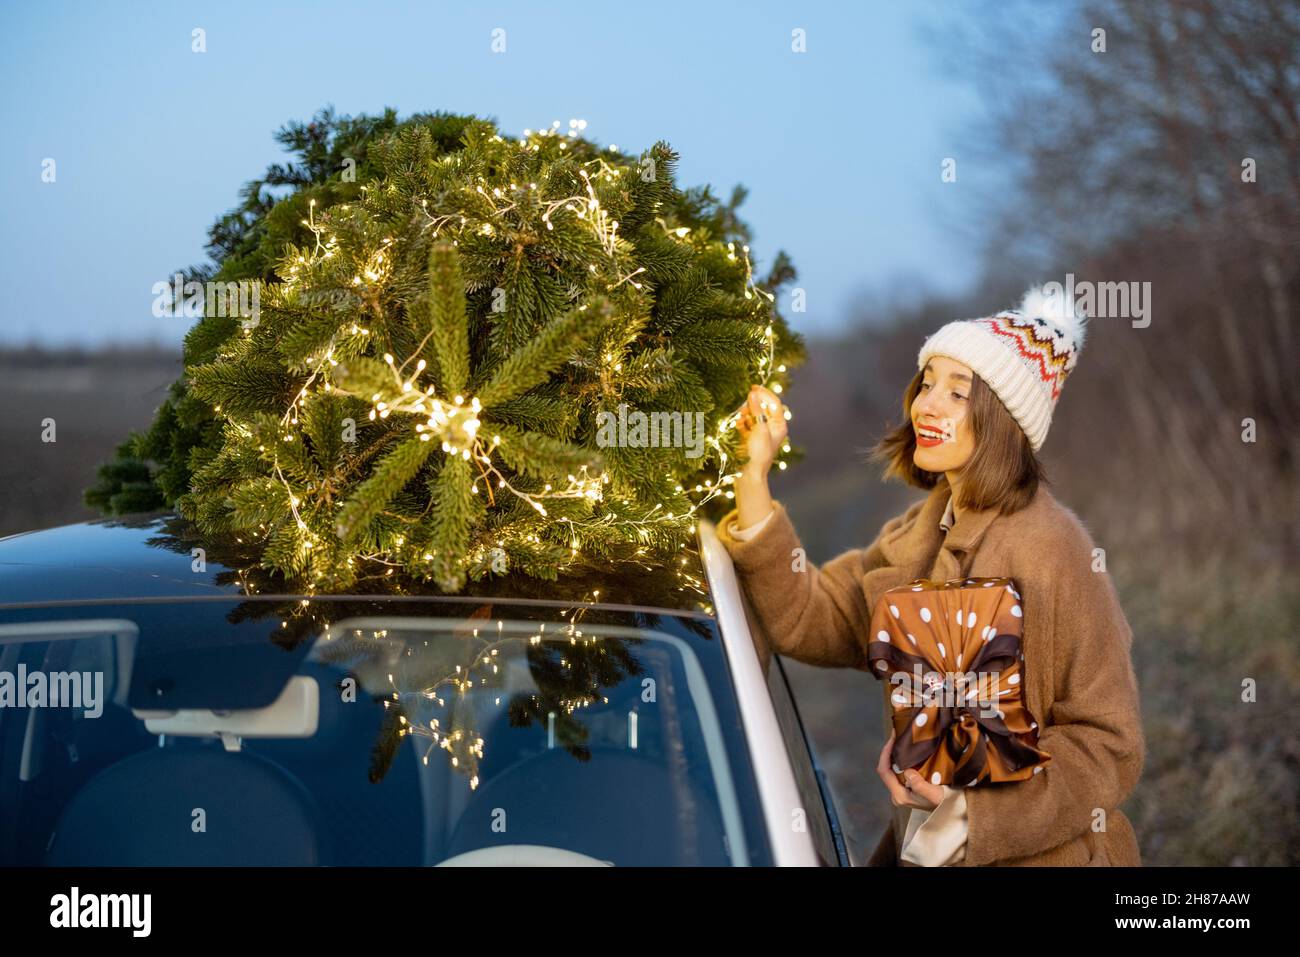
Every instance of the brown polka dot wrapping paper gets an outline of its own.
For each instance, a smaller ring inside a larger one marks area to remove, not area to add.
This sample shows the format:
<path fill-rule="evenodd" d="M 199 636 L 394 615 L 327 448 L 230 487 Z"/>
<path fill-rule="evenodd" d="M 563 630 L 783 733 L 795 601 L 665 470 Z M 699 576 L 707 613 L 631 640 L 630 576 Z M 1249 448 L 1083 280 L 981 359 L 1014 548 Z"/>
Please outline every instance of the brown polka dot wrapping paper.
<path fill-rule="evenodd" d="M 913 768 L 932 784 L 962 787 L 981 783 L 1025 780 L 1044 768 L 1051 757 L 1037 748 L 1038 725 L 1023 702 L 1022 598 L 1012 578 L 972 578 L 941 582 L 919 579 L 883 593 L 873 611 L 868 656 L 870 670 L 878 679 L 888 682 L 895 738 L 891 761 L 896 775 Z"/>

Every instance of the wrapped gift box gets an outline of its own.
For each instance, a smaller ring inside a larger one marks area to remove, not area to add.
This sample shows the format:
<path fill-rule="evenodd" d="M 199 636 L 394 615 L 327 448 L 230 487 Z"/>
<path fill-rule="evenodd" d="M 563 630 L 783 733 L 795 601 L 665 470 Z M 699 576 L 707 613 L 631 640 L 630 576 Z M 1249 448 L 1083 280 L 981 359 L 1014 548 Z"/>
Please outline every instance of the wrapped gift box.
<path fill-rule="evenodd" d="M 868 656 L 871 672 L 888 683 L 895 735 L 891 766 L 897 775 L 912 767 L 933 784 L 960 787 L 981 783 L 1025 780 L 1043 769 L 1051 757 L 1037 748 L 1038 725 L 1023 702 L 1024 659 L 1022 650 L 1023 602 L 1012 578 L 971 578 L 942 582 L 920 579 L 885 592 L 873 610 Z"/>

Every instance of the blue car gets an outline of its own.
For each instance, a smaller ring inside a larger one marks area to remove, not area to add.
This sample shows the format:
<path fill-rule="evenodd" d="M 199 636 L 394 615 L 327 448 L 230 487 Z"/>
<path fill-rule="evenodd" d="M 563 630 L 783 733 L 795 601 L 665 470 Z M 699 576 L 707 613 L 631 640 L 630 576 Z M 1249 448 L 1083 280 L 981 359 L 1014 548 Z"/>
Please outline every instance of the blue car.
<path fill-rule="evenodd" d="M 851 865 L 826 781 L 800 722 L 782 665 L 751 632 L 729 558 L 706 522 L 678 566 L 622 569 L 570 580 L 492 579 L 449 597 L 390 578 L 348 594 L 287 595 L 237 544 L 205 545 L 184 519 L 166 514 L 72 525 L 0 538 L 0 866 L 241 865 L 636 866 Z"/>

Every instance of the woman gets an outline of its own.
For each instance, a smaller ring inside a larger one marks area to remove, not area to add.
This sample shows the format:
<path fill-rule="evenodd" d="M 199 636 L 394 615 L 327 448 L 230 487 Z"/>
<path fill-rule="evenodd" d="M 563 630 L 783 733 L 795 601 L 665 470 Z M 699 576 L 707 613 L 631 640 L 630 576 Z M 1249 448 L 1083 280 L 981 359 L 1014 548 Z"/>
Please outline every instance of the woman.
<path fill-rule="evenodd" d="M 1076 365 L 1084 337 L 1084 318 L 1063 300 L 1030 289 L 1019 309 L 947 324 L 925 341 L 904 399 L 904 422 L 876 446 L 889 475 L 930 491 L 928 496 L 885 524 L 872 545 L 843 553 L 819 569 L 803 561 L 800 542 L 782 504 L 770 496 L 766 475 L 786 436 L 786 411 L 773 393 L 754 385 L 739 421 L 749 455 L 735 486 L 736 506 L 718 526 L 762 631 L 777 652 L 814 665 L 866 669 L 870 614 L 882 592 L 919 578 L 1012 577 L 1023 597 L 1024 702 L 1040 725 L 1038 747 L 1052 758 L 1041 772 L 1024 781 L 956 788 L 931 784 L 911 770 L 901 785 L 890 766 L 892 723 L 887 684 L 882 682 L 887 741 L 875 769 L 893 800 L 892 820 L 868 863 L 892 865 L 1140 865 L 1133 827 L 1119 809 L 1139 778 L 1144 754 L 1136 681 L 1130 658 L 1131 633 L 1099 552 L 1077 516 L 1051 496 L 1037 458 L 1065 379 Z"/>

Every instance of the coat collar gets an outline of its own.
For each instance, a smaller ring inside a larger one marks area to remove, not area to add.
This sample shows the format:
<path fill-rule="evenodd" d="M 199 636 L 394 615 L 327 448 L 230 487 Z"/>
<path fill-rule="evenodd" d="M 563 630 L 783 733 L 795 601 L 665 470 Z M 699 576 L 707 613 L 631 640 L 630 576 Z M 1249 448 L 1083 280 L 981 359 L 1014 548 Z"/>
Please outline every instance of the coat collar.
<path fill-rule="evenodd" d="M 920 510 L 913 520 L 900 526 L 881 541 L 882 552 L 890 565 L 911 566 L 929 562 L 941 546 L 952 552 L 970 553 L 975 551 L 990 526 L 999 513 L 997 509 L 964 512 L 959 520 L 946 532 L 939 526 L 953 493 L 946 476 L 942 476 L 923 502 Z M 926 569 L 917 574 L 926 574 Z"/>
<path fill-rule="evenodd" d="M 965 511 L 960 519 L 946 535 L 944 546 L 951 551 L 970 553 L 976 550 L 990 526 L 1000 513 L 998 508 L 973 511 Z M 952 494 L 946 475 L 940 483 L 944 489 L 942 499 L 945 506 Z"/>

